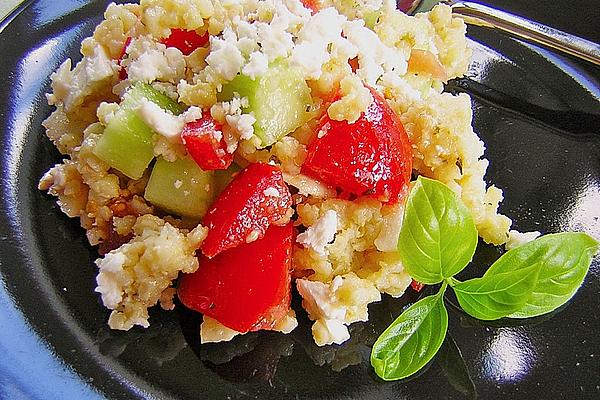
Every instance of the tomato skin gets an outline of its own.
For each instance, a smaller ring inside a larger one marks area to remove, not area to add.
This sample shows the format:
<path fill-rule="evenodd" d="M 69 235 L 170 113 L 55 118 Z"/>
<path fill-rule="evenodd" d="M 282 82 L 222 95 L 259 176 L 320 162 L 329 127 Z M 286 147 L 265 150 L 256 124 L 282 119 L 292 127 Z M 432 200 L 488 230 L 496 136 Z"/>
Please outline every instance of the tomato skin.
<path fill-rule="evenodd" d="M 346 121 L 331 120 L 327 115 L 323 117 L 317 130 L 317 137 L 309 144 L 307 158 L 302 167 L 303 173 L 325 183 L 342 189 L 345 193 L 359 196 L 371 195 L 379 200 L 392 203 L 399 201 L 407 193 L 412 171 L 412 150 L 410 141 L 401 122 L 382 95 L 370 88 L 374 100 L 356 122 L 350 124 Z"/>
<path fill-rule="evenodd" d="M 127 37 L 126 39 L 120 55 L 117 61 L 118 64 L 120 68 L 119 71 L 119 78 L 120 80 L 124 80 L 128 78 L 128 76 L 127 72 L 123 66 L 121 64 L 124 59 L 126 55 L 126 51 L 128 47 L 131 43 L 132 39 L 131 37 Z"/>
<path fill-rule="evenodd" d="M 351 68 L 353 73 L 357 73 L 356 72 L 359 68 L 359 64 L 358 57 L 354 57 L 354 58 L 348 60 L 348 62 Z"/>
<path fill-rule="evenodd" d="M 311 10 L 311 14 L 313 15 L 319 12 L 320 8 L 319 0 L 301 0 L 301 2 L 305 8 Z"/>
<path fill-rule="evenodd" d="M 178 297 L 185 306 L 215 319 L 229 328 L 242 333 L 263 329 L 270 329 L 287 314 L 290 308 L 291 288 L 291 257 L 294 229 L 291 222 L 284 226 L 270 226 L 263 238 L 250 243 L 245 243 L 223 252 L 211 259 L 200 257 L 198 270 L 191 274 L 183 274 L 180 278 L 177 291 Z"/>
<path fill-rule="evenodd" d="M 254 239 L 263 237 L 269 226 L 286 216 L 292 204 L 292 198 L 288 188 L 284 182 L 282 172 L 279 167 L 262 163 L 255 163 L 248 166 L 236 175 L 233 180 L 223 191 L 215 201 L 204 217 L 203 223 L 208 229 L 208 234 L 201 246 L 202 253 L 207 257 L 212 258 L 221 252 L 239 245 L 251 239 L 252 235 L 257 235 Z M 276 194 L 270 193 L 276 191 Z"/>
<path fill-rule="evenodd" d="M 174 27 L 171 31 L 169 36 L 160 41 L 168 47 L 174 47 L 180 50 L 185 56 L 189 55 L 198 48 L 206 45 L 209 40 L 209 35 L 207 31 L 204 35 L 199 35 L 196 31 L 192 30 L 175 29 Z"/>
<path fill-rule="evenodd" d="M 413 279 L 410 284 L 411 288 L 417 292 L 420 292 L 425 286 L 426 285 Z"/>
<path fill-rule="evenodd" d="M 226 169 L 233 163 L 233 155 L 227 152 L 225 142 L 222 136 L 222 126 L 215 121 L 208 113 L 203 113 L 202 119 L 196 121 L 190 122 L 185 125 L 181 135 L 181 139 L 190 155 L 203 170 L 219 170 Z M 221 135 L 220 141 L 216 138 Z"/>

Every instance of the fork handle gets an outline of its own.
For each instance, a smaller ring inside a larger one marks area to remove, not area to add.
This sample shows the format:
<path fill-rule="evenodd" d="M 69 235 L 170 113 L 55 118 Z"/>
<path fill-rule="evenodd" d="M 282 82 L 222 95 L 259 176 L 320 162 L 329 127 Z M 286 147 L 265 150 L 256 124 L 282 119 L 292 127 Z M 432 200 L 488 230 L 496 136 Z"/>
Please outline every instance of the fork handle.
<path fill-rule="evenodd" d="M 526 40 L 535 42 L 569 54 L 600 66 L 600 45 L 582 38 L 564 32 L 531 20 L 476 3 L 459 1 L 451 2 L 453 13 L 464 19 L 466 23 L 495 29 Z"/>

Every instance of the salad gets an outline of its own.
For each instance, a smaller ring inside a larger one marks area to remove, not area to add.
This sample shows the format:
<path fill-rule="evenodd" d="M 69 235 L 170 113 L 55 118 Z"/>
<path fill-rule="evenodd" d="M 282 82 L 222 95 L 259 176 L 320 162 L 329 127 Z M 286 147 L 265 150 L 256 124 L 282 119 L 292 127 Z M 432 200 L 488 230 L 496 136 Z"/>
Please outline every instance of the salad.
<path fill-rule="evenodd" d="M 97 290 L 110 313 L 109 327 L 123 330 L 150 325 L 148 309 L 158 304 L 165 310 L 173 310 L 175 295 L 183 305 L 204 314 L 199 335 L 203 343 L 225 341 L 250 331 L 273 330 L 289 334 L 298 324 L 290 302 L 296 291 L 312 323 L 312 335 L 317 345 L 340 344 L 349 339 L 349 324 L 368 320 L 368 306 L 386 295 L 401 297 L 405 291 L 442 283 L 441 291 L 421 305 L 414 318 L 426 318 L 436 311 L 443 326 L 442 296 L 448 285 L 454 288 L 465 311 L 476 314 L 482 309 L 468 305 L 482 302 L 476 285 L 453 278 L 471 260 L 478 237 L 488 243 L 515 248 L 540 234 L 510 231 L 511 220 L 497 211 L 503 191 L 485 181 L 484 144 L 473 130 L 470 97 L 442 92 L 445 82 L 466 72 L 470 59 L 463 20 L 453 18 L 449 7 L 441 4 L 428 13 L 406 16 L 390 0 L 238 0 L 141 0 L 140 4 L 110 5 L 93 35 L 81 42 L 82 59 L 75 66 L 67 59 L 53 75 L 48 102 L 56 108 L 44 123 L 48 137 L 66 158 L 41 177 L 39 188 L 53 194 L 65 215 L 79 218 L 91 245 L 99 247 Z M 529 297 L 543 274 L 532 267 L 514 281 L 526 283 L 516 295 L 525 298 L 493 314 L 475 315 L 483 319 L 531 315 L 536 302 Z M 440 247 L 456 255 L 455 260 L 442 250 L 435 264 L 423 244 L 435 242 L 430 235 L 423 243 L 411 228 L 421 210 L 432 210 L 439 239 L 451 243 Z M 581 273 L 561 299 L 567 302 L 582 281 L 597 245 L 581 236 Z M 403 345 L 384 340 L 375 344 L 372 363 L 382 377 L 390 365 L 379 357 L 389 345 L 397 351 Z M 553 246 L 552 239 L 532 246 Z M 432 347 L 436 352 L 446 331 Z M 524 260 L 515 255 L 511 266 Z M 384 379 L 406 377 L 392 373 Z M 502 265 L 493 270 L 506 275 Z"/>

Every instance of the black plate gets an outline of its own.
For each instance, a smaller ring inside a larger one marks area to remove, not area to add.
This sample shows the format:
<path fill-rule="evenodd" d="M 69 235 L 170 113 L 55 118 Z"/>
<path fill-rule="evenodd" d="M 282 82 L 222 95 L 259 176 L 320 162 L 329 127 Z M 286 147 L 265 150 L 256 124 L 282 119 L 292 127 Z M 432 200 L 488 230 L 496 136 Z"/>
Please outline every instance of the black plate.
<path fill-rule="evenodd" d="M 461 398 L 478 396 L 483 399 L 526 398 L 598 398 L 600 394 L 600 261 L 597 256 L 583 286 L 565 310 L 521 324 L 476 322 L 451 308 L 449 331 L 452 337 L 426 371 L 410 381 L 384 383 L 373 376 L 368 361 L 369 344 L 414 295 L 395 301 L 387 299 L 371 308 L 372 322 L 352 326 L 353 340 L 349 345 L 319 349 L 310 342 L 309 326 L 304 315 L 294 335 L 252 334 L 226 345 L 198 346 L 197 339 L 198 317 L 180 308 L 178 312 L 153 311 L 149 330 L 111 331 L 106 328 L 107 313 L 93 292 L 96 252 L 88 246 L 78 223 L 61 214 L 52 198 L 36 190 L 37 179 L 60 157 L 47 140 L 40 125 L 50 112 L 43 94 L 49 91 L 49 75 L 67 56 L 78 58 L 79 43 L 99 21 L 107 1 L 63 0 L 42 0 L 29 3 L 5 21 L 0 37 L 0 75 L 4 80 L 0 93 L 2 195 L 0 221 L 0 398 L 217 398 L 353 398 L 357 399 L 410 398 Z M 487 157 L 492 161 L 487 178 L 506 191 L 502 211 L 513 218 L 517 229 L 546 231 L 583 230 L 600 240 L 600 107 L 599 70 L 495 34 L 471 28 L 476 57 L 469 78 L 450 83 L 449 90 L 470 92 L 474 97 L 474 124 L 487 146 Z M 595 0 L 574 2 L 498 0 L 498 5 L 600 42 L 597 26 L 600 12 Z M 496 248 L 481 247 L 476 260 L 478 265 L 488 263 L 498 255 Z M 471 274 L 482 269 L 472 265 Z"/>

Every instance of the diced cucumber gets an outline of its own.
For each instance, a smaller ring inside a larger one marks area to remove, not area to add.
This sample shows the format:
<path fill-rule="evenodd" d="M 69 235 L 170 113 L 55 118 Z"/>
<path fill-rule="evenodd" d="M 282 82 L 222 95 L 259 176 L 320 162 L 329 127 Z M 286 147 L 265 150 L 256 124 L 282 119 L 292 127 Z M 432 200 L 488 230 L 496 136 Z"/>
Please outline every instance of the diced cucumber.
<path fill-rule="evenodd" d="M 268 70 L 264 75 L 253 80 L 249 77 L 244 75 L 238 75 L 229 83 L 225 85 L 219 98 L 223 100 L 230 100 L 235 93 L 247 98 L 249 105 L 244 111 L 253 113 L 256 120 L 254 127 L 254 132 L 261 140 L 264 147 L 271 145 L 284 136 L 292 132 L 313 117 L 311 112 L 313 104 L 309 88 L 299 71 L 282 61 L 277 61 L 269 66 Z"/>
<path fill-rule="evenodd" d="M 153 131 L 139 118 L 131 111 L 125 112 L 117 112 L 105 129 L 103 134 L 98 141 L 94 149 L 94 153 L 112 167 L 120 171 L 124 174 L 133 179 L 139 179 L 143 174 L 150 162 L 154 157 L 152 137 Z"/>
<path fill-rule="evenodd" d="M 153 102 L 165 110 L 169 111 L 175 115 L 179 115 L 185 111 L 185 107 L 179 104 L 164 94 L 154 88 L 148 84 L 140 82 L 138 82 L 129 90 L 128 94 L 129 108 L 131 108 L 138 105 L 144 98 Z"/>
<path fill-rule="evenodd" d="M 233 162 L 228 169 L 224 170 L 214 170 L 214 189 L 215 199 L 229 184 L 233 179 L 235 174 L 243 169 Z"/>
<path fill-rule="evenodd" d="M 199 219 L 204 216 L 213 200 L 214 194 L 214 175 L 212 171 L 203 171 L 190 156 L 170 163 L 159 156 L 154 165 L 150 178 L 145 190 L 144 198 L 154 205 L 170 213 L 189 218 Z"/>
<path fill-rule="evenodd" d="M 143 99 L 147 99 L 155 103 L 164 109 L 176 114 L 183 112 L 184 108 L 146 83 L 136 83 L 127 93 L 114 116 L 108 123 L 94 150 L 95 155 L 106 162 L 112 167 L 120 171 L 127 176 L 133 179 L 139 179 L 142 175 L 154 157 L 152 136 L 155 132 L 149 127 L 137 116 L 135 109 Z"/>

